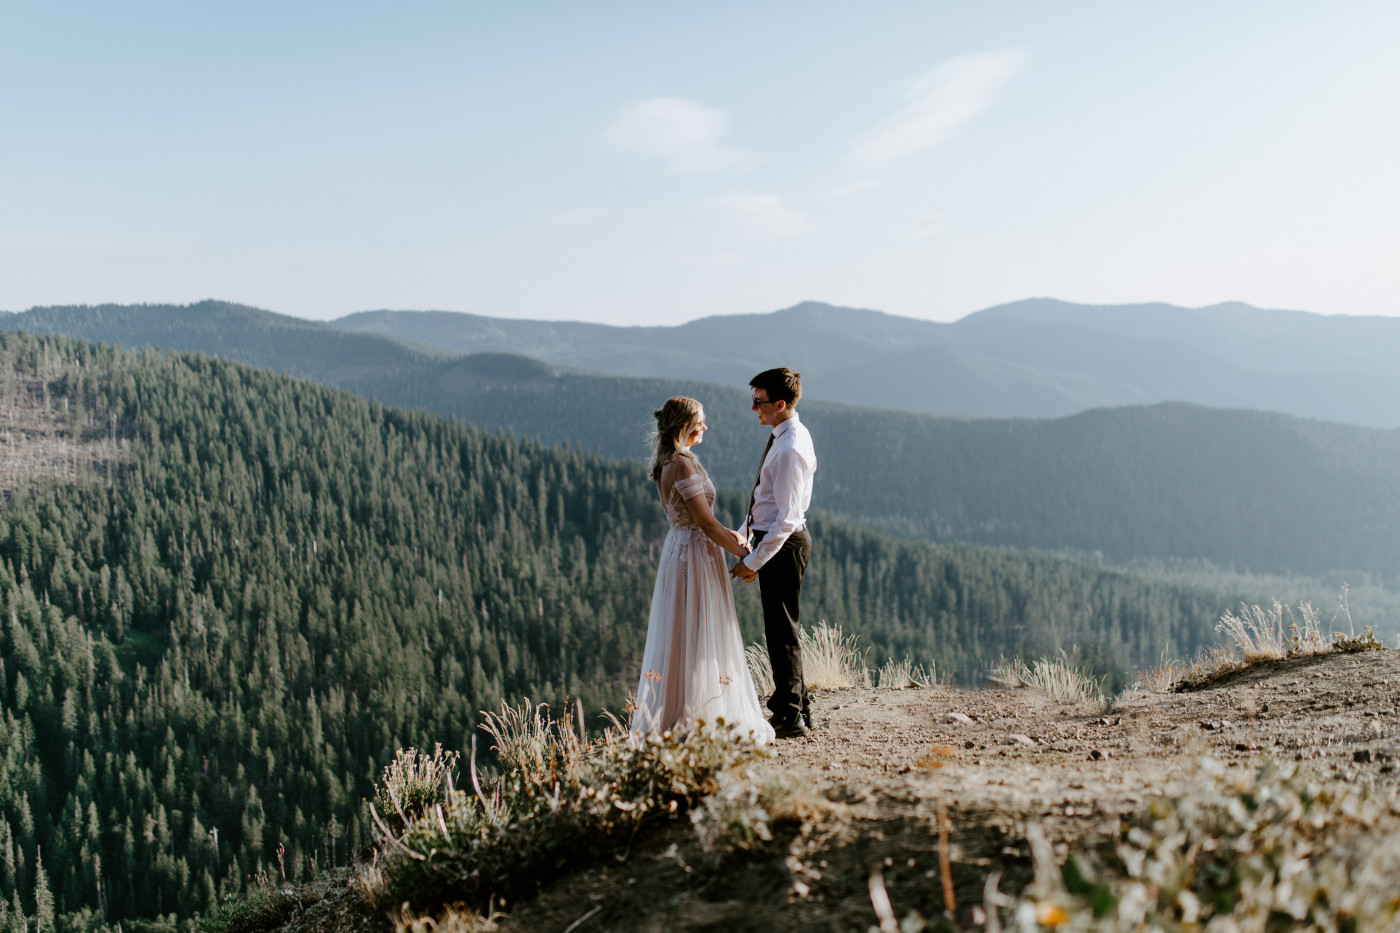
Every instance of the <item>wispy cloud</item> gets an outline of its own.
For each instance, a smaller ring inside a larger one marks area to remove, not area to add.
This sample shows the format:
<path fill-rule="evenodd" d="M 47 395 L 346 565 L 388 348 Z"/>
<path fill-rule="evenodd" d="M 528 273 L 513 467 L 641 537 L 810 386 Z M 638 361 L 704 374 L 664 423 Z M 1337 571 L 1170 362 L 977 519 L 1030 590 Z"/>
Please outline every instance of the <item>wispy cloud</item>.
<path fill-rule="evenodd" d="M 728 115 L 723 109 L 706 106 L 697 102 L 678 98 L 658 97 L 635 102 L 627 107 L 605 132 L 602 142 L 611 148 L 634 155 L 664 161 L 668 173 L 676 175 L 692 175 L 726 171 L 744 171 L 762 160 L 755 154 L 730 148 L 722 143 L 728 132 Z"/>
<path fill-rule="evenodd" d="M 946 62 L 916 80 L 906 93 L 903 106 L 888 118 L 858 135 L 851 143 L 849 157 L 854 162 L 868 165 L 883 164 L 907 157 L 942 143 L 960 128 L 990 107 L 1000 90 L 1025 67 L 1027 56 L 1018 50 L 963 56 Z"/>
<path fill-rule="evenodd" d="M 707 204 L 727 214 L 742 236 L 748 239 L 775 239 L 798 235 L 811 231 L 812 225 L 808 218 L 786 206 L 779 196 L 771 194 L 729 194 L 708 199 Z"/>
<path fill-rule="evenodd" d="M 943 218 L 937 214 L 929 214 L 920 218 L 911 234 L 912 239 L 926 239 L 934 237 L 942 233 L 945 228 Z"/>
<path fill-rule="evenodd" d="M 879 184 L 878 179 L 870 178 L 844 185 L 832 190 L 830 195 L 838 197 L 844 197 L 849 196 L 873 189 Z"/>
<path fill-rule="evenodd" d="M 705 269 L 719 269 L 732 267 L 740 263 L 742 258 L 738 252 L 726 251 L 709 255 L 690 261 L 689 265 Z"/>

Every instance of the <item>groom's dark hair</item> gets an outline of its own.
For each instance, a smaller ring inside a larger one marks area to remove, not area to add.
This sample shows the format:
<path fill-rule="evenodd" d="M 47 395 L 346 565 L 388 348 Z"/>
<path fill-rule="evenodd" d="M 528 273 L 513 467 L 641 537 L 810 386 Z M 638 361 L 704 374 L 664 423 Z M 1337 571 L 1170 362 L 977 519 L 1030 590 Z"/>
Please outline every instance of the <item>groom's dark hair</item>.
<path fill-rule="evenodd" d="M 762 372 L 752 378 L 749 384 L 752 388 L 765 390 L 770 401 L 786 401 L 789 407 L 794 407 L 801 398 L 802 392 L 799 372 L 786 367 L 780 367 Z"/>

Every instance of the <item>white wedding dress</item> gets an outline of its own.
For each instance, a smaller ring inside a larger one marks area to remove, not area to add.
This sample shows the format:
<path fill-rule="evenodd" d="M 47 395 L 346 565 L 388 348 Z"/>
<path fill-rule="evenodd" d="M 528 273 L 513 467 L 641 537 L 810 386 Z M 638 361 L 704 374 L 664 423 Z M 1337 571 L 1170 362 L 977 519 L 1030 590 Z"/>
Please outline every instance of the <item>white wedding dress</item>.
<path fill-rule="evenodd" d="M 712 723 L 722 719 L 728 727 L 762 745 L 774 738 L 774 730 L 764 717 L 747 665 L 724 552 L 695 524 L 684 500 L 704 495 L 712 508 L 716 490 L 698 461 L 688 454 L 679 454 L 663 468 L 659 488 L 670 527 L 660 557 L 652 600 L 642 669 L 631 727 L 632 736 L 684 727 L 700 719 Z"/>

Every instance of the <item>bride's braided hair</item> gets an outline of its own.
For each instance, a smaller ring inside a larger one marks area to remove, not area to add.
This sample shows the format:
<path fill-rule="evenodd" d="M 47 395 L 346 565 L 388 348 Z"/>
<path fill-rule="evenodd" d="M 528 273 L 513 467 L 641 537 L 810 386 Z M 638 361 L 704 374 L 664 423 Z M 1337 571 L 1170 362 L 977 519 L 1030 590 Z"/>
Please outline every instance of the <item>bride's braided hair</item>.
<path fill-rule="evenodd" d="M 652 460 L 651 479 L 659 481 L 663 467 L 678 454 L 677 441 L 697 420 L 702 407 L 695 399 L 687 397 L 672 397 L 660 408 L 653 412 L 656 422 L 656 430 L 652 437 Z"/>

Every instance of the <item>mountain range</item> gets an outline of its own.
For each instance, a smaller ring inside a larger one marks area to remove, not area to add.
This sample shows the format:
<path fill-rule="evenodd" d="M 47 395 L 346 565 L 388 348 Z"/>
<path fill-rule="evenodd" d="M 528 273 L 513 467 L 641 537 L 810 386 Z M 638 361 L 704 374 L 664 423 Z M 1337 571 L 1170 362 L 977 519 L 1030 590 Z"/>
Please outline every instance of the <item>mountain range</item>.
<path fill-rule="evenodd" d="M 1094 408 L 1181 400 L 1215 407 L 1252 408 L 1377 427 L 1400 427 L 1400 376 L 1394 363 L 1400 353 L 1400 318 L 1322 316 L 1300 311 L 1263 310 L 1237 302 L 1192 309 L 1163 304 L 1091 306 L 1046 299 L 1031 299 L 980 311 L 948 324 L 810 302 L 768 314 L 713 316 L 676 326 L 620 327 L 585 323 L 514 320 L 442 311 L 378 311 L 353 314 L 331 322 L 340 329 L 399 337 L 464 353 L 505 352 L 616 375 L 674 378 L 739 385 L 778 358 L 804 373 L 809 397 L 868 406 L 976 416 L 1056 417 Z"/>

